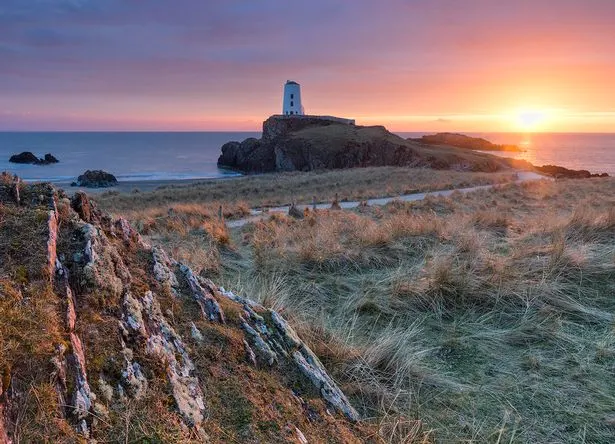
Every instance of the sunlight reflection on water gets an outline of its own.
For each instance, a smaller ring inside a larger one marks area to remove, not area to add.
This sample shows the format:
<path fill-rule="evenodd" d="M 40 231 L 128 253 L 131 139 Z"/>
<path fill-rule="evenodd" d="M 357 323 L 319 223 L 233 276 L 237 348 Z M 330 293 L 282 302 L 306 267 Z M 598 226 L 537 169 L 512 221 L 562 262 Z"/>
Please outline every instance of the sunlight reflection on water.
<path fill-rule="evenodd" d="M 538 166 L 553 164 L 573 169 L 586 169 L 595 173 L 607 172 L 611 175 L 615 175 L 615 134 L 578 133 L 463 133 L 475 137 L 482 137 L 494 143 L 503 144 L 513 144 L 521 147 L 524 151 L 519 153 L 509 152 L 491 152 L 492 154 L 526 160 Z M 406 137 L 419 137 L 424 134 L 434 134 L 432 133 L 398 133 Z"/>

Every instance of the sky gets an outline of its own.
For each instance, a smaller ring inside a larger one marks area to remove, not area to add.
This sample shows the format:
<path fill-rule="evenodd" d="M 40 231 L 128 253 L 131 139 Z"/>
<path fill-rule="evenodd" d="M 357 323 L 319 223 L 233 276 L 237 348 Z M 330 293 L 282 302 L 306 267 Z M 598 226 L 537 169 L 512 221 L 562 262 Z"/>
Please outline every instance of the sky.
<path fill-rule="evenodd" d="M 358 124 L 382 124 L 395 131 L 510 131 L 615 132 L 615 0 L 317 0 L 303 1 L 281 0 L 0 0 L 0 130 L 190 130 L 257 131 L 267 116 L 281 112 L 283 83 L 290 78 L 300 83 L 306 113 L 356 118 Z"/>

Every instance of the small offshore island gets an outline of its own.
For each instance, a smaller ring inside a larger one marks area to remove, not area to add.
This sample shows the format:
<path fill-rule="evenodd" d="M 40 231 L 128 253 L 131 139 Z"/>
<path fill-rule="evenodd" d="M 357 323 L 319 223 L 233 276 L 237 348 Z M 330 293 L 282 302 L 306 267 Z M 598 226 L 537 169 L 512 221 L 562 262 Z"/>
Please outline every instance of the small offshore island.
<path fill-rule="evenodd" d="M 273 115 L 263 123 L 262 139 L 249 138 L 241 142 L 229 142 L 222 147 L 222 153 L 218 161 L 219 166 L 247 173 L 262 173 L 280 171 L 310 171 L 324 169 L 340 169 L 362 167 L 389 166 L 420 167 L 465 171 L 488 172 L 498 171 L 518 165 L 522 168 L 523 162 L 492 156 L 488 154 L 461 149 L 451 145 L 435 145 L 405 139 L 390 132 L 383 126 L 359 126 L 348 120 L 324 116 L 300 116 Z"/>
<path fill-rule="evenodd" d="M 217 166 L 248 174 L 299 171 L 309 171 L 389 166 L 459 171 L 494 172 L 515 169 L 534 171 L 556 178 L 575 178 L 608 177 L 608 173 L 592 173 L 586 170 L 575 170 L 553 165 L 535 166 L 527 161 L 491 155 L 482 151 L 521 152 L 520 148 L 514 145 L 498 145 L 481 138 L 475 138 L 460 134 L 440 133 L 416 139 L 405 139 L 390 132 L 383 126 L 357 126 L 353 120 L 327 116 L 293 115 L 273 115 L 263 122 L 262 139 L 249 138 L 241 142 L 231 141 L 222 146 Z"/>

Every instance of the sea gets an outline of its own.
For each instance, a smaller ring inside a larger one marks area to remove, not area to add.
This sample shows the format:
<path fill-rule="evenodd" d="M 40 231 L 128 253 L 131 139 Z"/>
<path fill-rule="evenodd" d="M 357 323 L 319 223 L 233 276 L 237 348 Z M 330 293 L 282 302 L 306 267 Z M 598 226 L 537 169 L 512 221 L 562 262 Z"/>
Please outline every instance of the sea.
<path fill-rule="evenodd" d="M 240 141 L 248 137 L 260 137 L 260 132 L 0 132 L 0 171 L 8 171 L 18 175 L 27 181 L 71 182 L 87 169 L 100 169 L 112 173 L 121 181 L 147 181 L 192 179 L 229 177 L 237 174 L 217 167 L 221 146 L 228 141 Z M 470 136 L 481 137 L 498 144 L 516 144 L 525 151 L 518 153 L 492 153 L 497 155 L 524 159 L 536 165 L 554 164 L 573 169 L 585 169 L 595 173 L 606 172 L 615 176 L 615 134 L 577 133 L 550 133 L 528 134 L 506 133 L 465 133 Z M 61 161 L 57 164 L 43 166 L 14 164 L 8 162 L 10 156 L 24 151 L 31 151 L 40 158 L 49 152 Z M 419 137 L 429 132 L 396 133 L 403 137 Z"/>

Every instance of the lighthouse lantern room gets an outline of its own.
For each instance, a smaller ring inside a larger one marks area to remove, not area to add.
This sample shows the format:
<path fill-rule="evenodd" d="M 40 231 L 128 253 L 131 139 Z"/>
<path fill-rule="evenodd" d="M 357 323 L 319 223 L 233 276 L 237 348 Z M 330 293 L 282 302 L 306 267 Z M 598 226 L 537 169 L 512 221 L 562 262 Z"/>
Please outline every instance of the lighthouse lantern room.
<path fill-rule="evenodd" d="M 304 110 L 301 101 L 301 96 L 300 85 L 294 81 L 288 80 L 284 86 L 283 111 L 283 115 L 304 115 Z"/>

